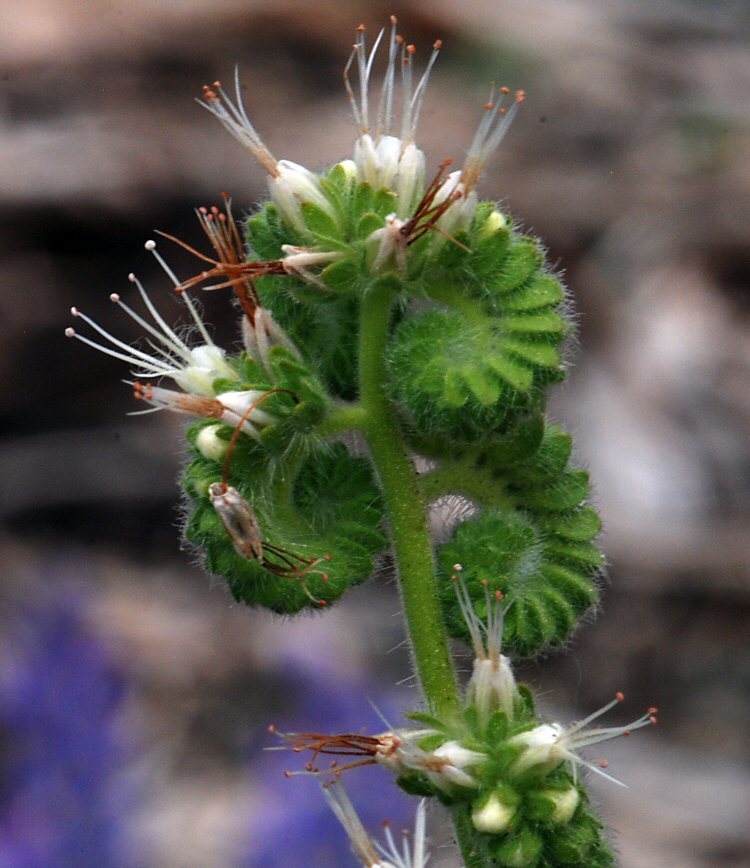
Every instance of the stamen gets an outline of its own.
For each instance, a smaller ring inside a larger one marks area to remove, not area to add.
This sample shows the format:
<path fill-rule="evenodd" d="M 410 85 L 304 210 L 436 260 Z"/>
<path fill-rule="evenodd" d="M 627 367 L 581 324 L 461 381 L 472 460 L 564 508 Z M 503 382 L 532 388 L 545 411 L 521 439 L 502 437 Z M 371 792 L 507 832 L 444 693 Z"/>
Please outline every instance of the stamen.
<path fill-rule="evenodd" d="M 235 67 L 235 86 L 236 104 L 229 99 L 218 81 L 203 87 L 203 98 L 196 101 L 214 115 L 220 122 L 241 144 L 247 148 L 272 177 L 277 177 L 279 173 L 277 162 L 263 142 L 246 114 L 242 98 L 239 77 L 239 68 Z"/>

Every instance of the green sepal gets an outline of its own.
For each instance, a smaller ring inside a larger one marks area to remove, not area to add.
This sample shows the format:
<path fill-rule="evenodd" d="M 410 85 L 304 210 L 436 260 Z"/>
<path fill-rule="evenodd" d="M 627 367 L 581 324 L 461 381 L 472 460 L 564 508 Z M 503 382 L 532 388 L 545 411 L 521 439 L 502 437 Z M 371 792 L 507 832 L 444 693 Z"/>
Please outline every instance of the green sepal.
<path fill-rule="evenodd" d="M 359 277 L 359 270 L 353 259 L 345 258 L 333 262 L 324 268 L 321 273 L 320 277 L 324 284 L 330 289 L 336 292 L 350 292 L 356 288 L 357 281 Z"/>
<path fill-rule="evenodd" d="M 448 738 L 448 735 L 444 733 L 436 733 L 425 736 L 417 744 L 421 749 L 427 752 L 432 752 L 436 750 L 445 743 Z"/>
<path fill-rule="evenodd" d="M 384 221 L 378 214 L 373 211 L 369 211 L 362 215 L 357 224 L 356 229 L 356 235 L 359 239 L 364 240 L 368 238 L 371 234 L 384 226 Z"/>
<path fill-rule="evenodd" d="M 499 711 L 494 711 L 490 717 L 485 728 L 485 735 L 486 741 L 490 744 L 496 744 L 504 741 L 508 738 L 510 727 L 508 716 L 505 712 Z"/>
<path fill-rule="evenodd" d="M 560 282 L 552 276 L 547 274 L 541 274 L 536 276 L 521 288 L 504 299 L 502 304 L 505 311 L 528 311 L 536 309 L 559 305 L 564 300 L 564 290 Z"/>
<path fill-rule="evenodd" d="M 432 797 L 436 795 L 436 789 L 427 778 L 417 773 L 410 773 L 398 776 L 395 780 L 396 785 L 402 789 L 406 794 L 422 797 Z"/>
<path fill-rule="evenodd" d="M 487 281 L 490 292 L 494 294 L 505 294 L 517 289 L 522 286 L 528 281 L 543 262 L 543 254 L 536 240 L 528 237 L 520 237 L 515 239 L 508 249 L 498 270 L 487 276 Z"/>
<path fill-rule="evenodd" d="M 340 230 L 334 218 L 324 209 L 312 202 L 304 202 L 300 207 L 301 215 L 306 228 L 312 234 L 320 241 L 336 250 L 340 248 L 343 242 L 340 238 Z"/>
<path fill-rule="evenodd" d="M 429 714 L 422 712 L 407 712 L 403 716 L 415 722 L 420 723 L 427 727 L 435 729 L 444 732 L 448 730 L 447 726 L 444 722 Z"/>
<path fill-rule="evenodd" d="M 538 863 L 544 844 L 543 838 L 535 831 L 528 827 L 524 827 L 507 836 L 501 845 L 496 847 L 493 854 L 497 863 L 505 868 L 534 868 Z"/>

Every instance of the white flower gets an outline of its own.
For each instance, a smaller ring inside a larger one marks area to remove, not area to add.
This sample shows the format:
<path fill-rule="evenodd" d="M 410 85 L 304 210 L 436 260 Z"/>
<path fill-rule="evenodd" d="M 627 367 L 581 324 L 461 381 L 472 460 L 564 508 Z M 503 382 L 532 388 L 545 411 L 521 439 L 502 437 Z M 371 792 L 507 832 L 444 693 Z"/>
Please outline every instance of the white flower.
<path fill-rule="evenodd" d="M 638 719 L 624 726 L 588 729 L 588 725 L 624 700 L 623 694 L 618 692 L 615 699 L 581 721 L 566 728 L 557 723 L 541 725 L 512 737 L 509 743 L 523 747 L 523 751 L 516 760 L 511 769 L 511 774 L 518 775 L 535 768 L 542 773 L 551 771 L 564 763 L 568 764 L 574 779 L 578 766 L 582 766 L 621 786 L 626 785 L 602 770 L 608 766 L 605 760 L 595 764 L 581 757 L 577 752 L 588 746 L 629 734 L 633 730 L 656 723 L 657 709 L 651 708 Z"/>
<path fill-rule="evenodd" d="M 363 826 L 342 784 L 338 781 L 331 781 L 322 785 L 323 792 L 331 808 L 349 836 L 354 853 L 367 868 L 424 868 L 428 861 L 425 844 L 426 816 L 426 800 L 420 800 L 417 808 L 414 832 L 410 846 L 405 832 L 401 850 L 397 845 L 388 824 L 384 824 L 386 843 L 385 847 L 371 840 Z"/>
<path fill-rule="evenodd" d="M 456 786 L 464 788 L 477 788 L 479 783 L 471 771 L 487 762 L 488 758 L 486 754 L 466 748 L 454 740 L 447 740 L 434 750 L 425 750 L 418 744 L 426 737 L 438 734 L 433 729 L 416 730 L 401 729 L 378 736 L 379 745 L 374 754 L 375 761 L 396 772 L 416 771 L 423 774 L 437 787 L 448 793 Z"/>
<path fill-rule="evenodd" d="M 275 421 L 274 417 L 260 408 L 261 403 L 273 390 L 266 391 L 252 390 L 222 392 L 213 397 L 188 394 L 135 381 L 133 385 L 135 398 L 143 400 L 157 410 L 165 409 L 197 417 L 214 418 L 233 428 L 239 428 L 254 439 L 260 440 L 260 430 Z"/>
<path fill-rule="evenodd" d="M 340 162 L 348 177 L 394 193 L 394 212 L 397 219 L 407 222 L 422 199 L 425 188 L 425 155 L 415 142 L 431 73 L 442 45 L 441 40 L 436 40 L 422 74 L 417 76 L 414 70 L 416 49 L 398 34 L 396 17 L 392 15 L 385 70 L 380 88 L 376 91 L 370 84 L 379 50 L 384 41 L 385 29 L 381 30 L 368 51 L 364 24 L 358 27 L 356 41 L 344 71 L 344 82 L 358 132 L 351 159 Z M 324 195 L 317 176 L 304 167 L 286 160 L 277 161 L 265 145 L 247 116 L 241 97 L 238 73 L 235 69 L 235 103 L 228 97 L 218 82 L 204 88 L 201 104 L 214 115 L 233 136 L 248 149 L 268 172 L 271 196 L 284 217 L 299 230 L 305 229 L 299 207 L 306 202 L 312 202 L 336 219 L 335 210 Z M 517 90 L 512 97 L 508 87 L 493 87 L 485 111 L 469 148 L 463 168 L 446 178 L 438 195 L 431 194 L 429 206 L 446 204 L 432 225 L 445 235 L 469 225 L 476 207 L 476 184 L 505 135 L 525 93 Z M 357 71 L 356 92 L 350 77 L 354 67 Z"/>
<path fill-rule="evenodd" d="M 213 342 L 195 306 L 186 292 L 181 291 L 180 295 L 192 319 L 201 342 L 192 346 L 169 326 L 156 308 L 139 280 L 132 273 L 128 278 L 135 286 L 152 321 L 151 323 L 122 300 L 119 294 L 113 292 L 109 299 L 143 328 L 150 353 L 119 340 L 76 307 L 71 308 L 71 314 L 82 320 L 107 341 L 108 345 L 99 343 L 71 328 L 66 329 L 66 336 L 75 338 L 104 353 L 131 364 L 132 375 L 139 378 L 168 377 L 189 395 L 213 396 L 213 381 L 222 378 L 238 380 L 238 375 L 226 360 L 226 352 Z M 155 242 L 149 241 L 145 247 L 154 254 L 176 287 L 180 289 L 180 283 L 157 252 Z"/>
<path fill-rule="evenodd" d="M 304 230 L 300 206 L 307 202 L 314 203 L 335 218 L 335 212 L 320 188 L 318 176 L 303 166 L 287 160 L 277 161 L 265 145 L 247 116 L 241 96 L 238 68 L 235 72 L 235 89 L 236 103 L 229 98 L 218 81 L 203 88 L 203 100 L 197 101 L 215 116 L 230 133 L 244 146 L 248 149 L 269 174 L 269 191 L 282 216 L 297 229 Z"/>
<path fill-rule="evenodd" d="M 499 591 L 492 595 L 484 584 L 487 620 L 483 623 L 477 615 L 465 582 L 460 576 L 462 564 L 455 564 L 453 579 L 457 600 L 470 636 L 475 655 L 472 675 L 466 689 L 465 704 L 477 708 L 480 722 L 485 725 L 494 711 L 504 711 L 511 720 L 514 714 L 514 707 L 518 694 L 515 679 L 509 659 L 501 653 L 504 619 L 503 598 Z"/>

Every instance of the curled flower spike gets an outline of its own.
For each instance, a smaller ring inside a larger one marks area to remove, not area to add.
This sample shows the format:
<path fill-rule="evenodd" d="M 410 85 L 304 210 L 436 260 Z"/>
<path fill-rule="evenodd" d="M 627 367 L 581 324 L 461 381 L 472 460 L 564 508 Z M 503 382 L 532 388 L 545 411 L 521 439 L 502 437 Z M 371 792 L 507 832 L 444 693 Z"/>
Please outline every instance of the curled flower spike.
<path fill-rule="evenodd" d="M 465 704 L 476 708 L 481 722 L 485 725 L 494 711 L 501 710 L 512 719 L 518 695 L 515 679 L 509 659 L 501 653 L 504 621 L 503 594 L 498 591 L 491 595 L 485 582 L 484 586 L 487 615 L 486 622 L 482 622 L 477 615 L 464 580 L 460 576 L 463 566 L 455 563 L 452 578 L 458 604 L 467 627 L 475 654 L 472 676 L 467 686 Z"/>
<path fill-rule="evenodd" d="M 367 868 L 423 868 L 427 863 L 429 857 L 426 851 L 425 833 L 426 827 L 426 799 L 421 799 L 417 808 L 414 832 L 410 847 L 406 831 L 400 851 L 388 824 L 384 823 L 386 847 L 372 841 L 364 828 L 340 780 L 322 784 L 322 791 L 330 807 L 349 836 L 353 851 Z"/>
<path fill-rule="evenodd" d="M 185 292 L 182 297 L 202 342 L 192 347 L 168 325 L 156 308 L 139 280 L 132 273 L 128 279 L 135 285 L 152 322 L 148 321 L 122 300 L 120 294 L 112 293 L 109 299 L 144 329 L 151 352 L 146 352 L 118 339 L 77 308 L 71 308 L 71 314 L 82 320 L 107 341 L 109 345 L 99 343 L 79 333 L 73 328 L 66 329 L 66 336 L 73 337 L 106 354 L 128 363 L 134 376 L 141 378 L 168 377 L 189 394 L 208 397 L 213 395 L 212 383 L 219 378 L 237 379 L 237 374 L 227 362 L 225 350 L 214 344 L 189 295 Z M 164 261 L 158 257 L 167 273 L 177 280 Z M 155 253 L 155 242 L 147 242 L 147 249 Z"/>
<path fill-rule="evenodd" d="M 627 785 L 602 770 L 607 767 L 606 761 L 593 763 L 581 757 L 578 751 L 591 745 L 628 735 L 634 730 L 657 723 L 657 708 L 651 708 L 638 719 L 624 726 L 587 729 L 590 724 L 624 700 L 623 694 L 618 692 L 613 700 L 583 720 L 566 728 L 559 724 L 543 724 L 512 737 L 510 743 L 524 748 L 510 771 L 516 776 L 534 768 L 543 774 L 565 763 L 569 765 L 571 772 L 575 778 L 578 765 L 584 767 L 621 786 Z"/>

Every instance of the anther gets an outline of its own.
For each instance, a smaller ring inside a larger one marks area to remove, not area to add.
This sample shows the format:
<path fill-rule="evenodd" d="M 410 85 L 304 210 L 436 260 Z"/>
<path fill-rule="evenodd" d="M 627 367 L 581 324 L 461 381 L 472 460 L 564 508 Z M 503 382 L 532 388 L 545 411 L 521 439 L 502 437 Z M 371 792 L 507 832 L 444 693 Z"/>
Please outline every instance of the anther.
<path fill-rule="evenodd" d="M 74 305 L 70 310 L 71 315 L 77 318 L 80 314 L 78 310 Z"/>
<path fill-rule="evenodd" d="M 65 329 L 65 336 L 70 338 L 75 336 L 76 335 L 75 330 L 71 327 L 69 327 Z"/>
<path fill-rule="evenodd" d="M 510 93 L 510 89 L 506 86 L 501 86 L 500 91 L 502 94 L 507 95 Z"/>
<path fill-rule="evenodd" d="M 459 572 L 463 571 L 463 566 L 459 563 L 457 563 L 453 565 L 453 567 L 454 571 Z"/>
<path fill-rule="evenodd" d="M 109 297 L 111 302 L 116 303 L 120 301 L 120 297 L 119 294 L 115 293 L 111 293 Z"/>
<path fill-rule="evenodd" d="M 620 703 L 624 701 L 624 695 L 622 692 L 618 691 L 615 695 L 615 699 Z"/>
<path fill-rule="evenodd" d="M 604 769 L 608 768 L 609 764 L 607 760 L 600 760 L 598 764 L 600 768 Z"/>
<path fill-rule="evenodd" d="M 129 282 L 134 283 L 135 283 L 137 278 L 136 278 L 135 274 L 131 272 L 131 273 L 128 274 L 128 278 Z"/>
<path fill-rule="evenodd" d="M 267 731 L 271 734 L 276 734 L 277 730 L 275 725 L 273 724 L 269 724 L 267 728 Z"/>
<path fill-rule="evenodd" d="M 433 47 L 434 50 L 438 50 L 442 48 L 442 40 L 439 39 L 434 42 Z"/>
<path fill-rule="evenodd" d="M 147 240 L 149 241 L 145 242 L 144 247 L 147 251 L 153 251 L 156 247 L 157 246 L 155 241 L 153 240 Z"/>

